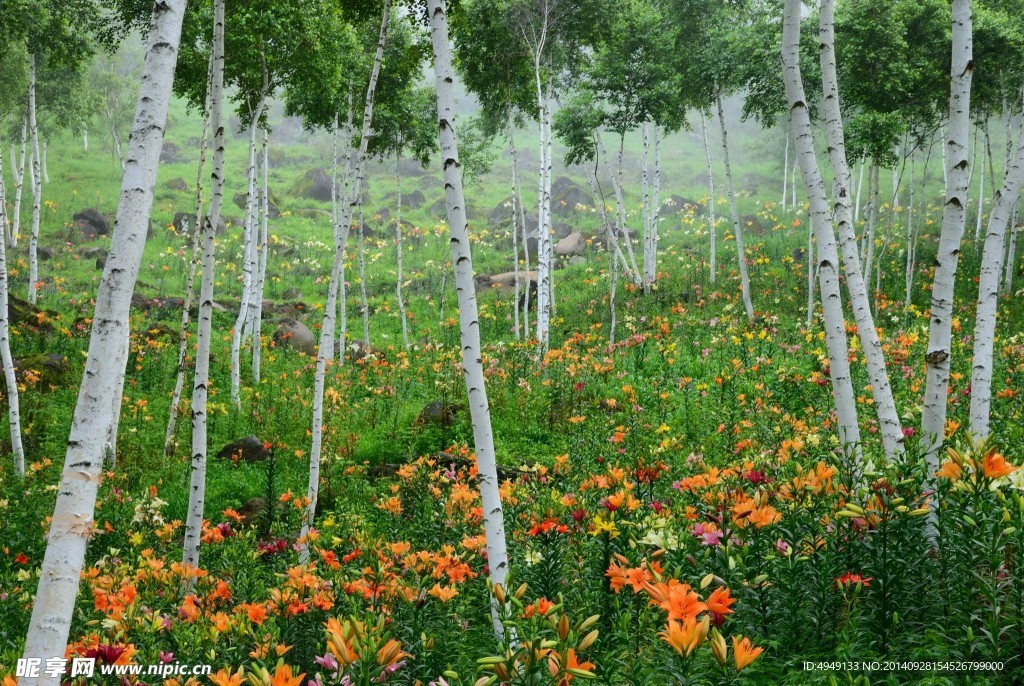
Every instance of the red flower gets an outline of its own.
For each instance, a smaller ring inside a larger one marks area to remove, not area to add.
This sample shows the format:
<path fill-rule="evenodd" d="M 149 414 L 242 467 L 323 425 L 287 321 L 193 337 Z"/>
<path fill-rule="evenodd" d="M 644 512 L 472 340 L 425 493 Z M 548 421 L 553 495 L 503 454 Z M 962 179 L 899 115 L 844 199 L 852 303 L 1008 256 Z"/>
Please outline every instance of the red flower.
<path fill-rule="evenodd" d="M 20 565 L 25 565 L 30 559 L 23 553 L 19 552 L 15 558 L 15 562 Z"/>
<path fill-rule="evenodd" d="M 835 579 L 836 587 L 845 589 L 856 586 L 857 587 L 869 587 L 873 578 L 869 577 L 865 577 L 857 573 L 848 572 L 843 575 Z"/>

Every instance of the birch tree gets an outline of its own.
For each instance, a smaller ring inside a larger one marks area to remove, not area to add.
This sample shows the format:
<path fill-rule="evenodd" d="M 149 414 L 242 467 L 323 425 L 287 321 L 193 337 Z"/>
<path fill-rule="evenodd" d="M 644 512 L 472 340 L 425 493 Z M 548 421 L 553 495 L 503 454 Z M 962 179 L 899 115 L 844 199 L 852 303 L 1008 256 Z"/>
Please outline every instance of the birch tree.
<path fill-rule="evenodd" d="M 215 268 L 215 237 L 223 201 L 224 179 L 225 132 L 223 119 L 225 79 L 225 0 L 214 0 L 213 13 L 213 35 L 210 49 L 209 68 L 209 118 L 213 136 L 213 149 L 210 204 L 202 227 L 194 229 L 201 247 L 201 271 L 196 349 L 191 402 L 191 420 L 192 426 L 189 501 L 183 547 L 183 564 L 198 569 L 204 512 L 208 446 L 208 405 Z"/>
<path fill-rule="evenodd" d="M 811 122 L 802 80 L 799 53 L 801 6 L 800 0 L 786 0 L 783 24 L 782 58 L 783 74 L 793 130 L 796 154 L 804 180 L 804 184 L 810 203 L 810 219 L 815 235 L 818 252 L 818 263 L 817 267 L 829 361 L 829 372 L 838 422 L 839 438 L 845 450 L 855 451 L 859 457 L 860 438 L 855 395 L 853 390 L 848 358 L 849 352 L 846 335 L 839 281 L 839 258 L 834 231 L 831 225 L 823 181 L 819 171 L 814 151 Z"/>
<path fill-rule="evenodd" d="M 391 0 L 384 0 L 377 42 L 365 97 L 359 147 L 351 151 L 349 165 L 352 171 L 352 187 L 347 193 L 347 200 L 341 207 L 340 229 L 335 236 L 333 264 L 317 356 L 313 400 L 312 440 L 307 491 L 308 503 L 304 511 L 300 539 L 300 560 L 303 564 L 309 559 L 308 536 L 314 522 L 319 493 L 321 456 L 323 437 L 323 404 L 328 358 L 332 353 L 333 345 L 329 333 L 334 331 L 339 286 L 337 281 L 341 276 L 340 264 L 344 257 L 344 250 L 355 209 L 359 205 L 368 147 L 372 131 L 376 88 L 383 61 L 391 18 Z"/>
<path fill-rule="evenodd" d="M 484 372 L 469 238 L 466 226 L 465 204 L 455 125 L 454 73 L 452 69 L 446 5 L 443 0 L 426 0 L 432 37 L 442 160 L 452 259 L 460 312 L 460 330 L 462 361 L 472 425 L 482 504 L 490 580 L 495 584 L 504 585 L 508 570 L 508 562 L 502 504 L 500 498 L 496 460 Z M 491 607 L 493 628 L 500 641 L 504 629 L 493 601 Z"/>
<path fill-rule="evenodd" d="M 13 359 L 10 346 L 9 306 L 8 302 L 9 288 L 6 251 L 6 240 L 0 236 L 0 362 L 2 362 L 7 395 L 8 415 L 14 471 L 17 476 L 23 477 L 25 473 L 25 459 L 21 428 L 19 394 Z M 0 226 L 6 226 L 7 221 L 6 210 L 6 196 L 0 183 Z M 0 179 L 3 173 L 2 164 L 2 155 L 0 155 Z"/>
<path fill-rule="evenodd" d="M 892 459 L 903 452 L 904 435 L 890 383 L 884 355 L 871 310 L 870 300 L 863 276 L 851 205 L 852 188 L 850 171 L 848 166 L 838 83 L 834 42 L 834 20 L 835 0 L 821 0 L 819 14 L 819 32 L 820 58 L 824 99 L 823 105 L 834 181 L 832 215 L 837 225 L 849 297 L 866 363 L 886 457 Z"/>
<path fill-rule="evenodd" d="M 998 309 L 998 299 L 1002 276 L 1007 229 L 1020 199 L 1021 187 L 1024 182 L 1024 126 L 1018 131 L 1016 151 L 1006 170 L 1002 186 L 996 195 L 994 205 L 990 213 L 980 269 L 978 301 L 974 337 L 970 405 L 970 432 L 977 439 L 985 439 L 989 436 L 994 343 Z"/>
<path fill-rule="evenodd" d="M 185 2 L 181 0 L 164 0 L 154 5 L 138 101 L 111 248 L 99 288 L 84 375 L 72 421 L 65 464 L 50 528 L 24 651 L 24 656 L 45 659 L 65 652 L 88 541 L 95 525 L 93 517 L 107 431 L 112 419 L 113 398 L 117 376 L 126 367 L 127 349 L 120 342 L 126 340 L 131 297 L 142 259 L 168 107 Z M 23 684 L 58 684 L 59 678 L 42 672 L 39 677 L 22 678 Z"/>
<path fill-rule="evenodd" d="M 971 83 L 973 74 L 972 41 L 972 0 L 952 0 L 952 59 L 949 104 L 949 126 L 946 150 L 947 182 L 938 250 L 935 259 L 935 275 L 932 287 L 928 345 L 925 357 L 927 369 L 922 418 L 922 432 L 925 443 L 929 478 L 937 471 L 945 431 L 950 364 L 954 287 L 958 264 L 966 204 L 969 165 L 967 143 L 969 135 Z"/>

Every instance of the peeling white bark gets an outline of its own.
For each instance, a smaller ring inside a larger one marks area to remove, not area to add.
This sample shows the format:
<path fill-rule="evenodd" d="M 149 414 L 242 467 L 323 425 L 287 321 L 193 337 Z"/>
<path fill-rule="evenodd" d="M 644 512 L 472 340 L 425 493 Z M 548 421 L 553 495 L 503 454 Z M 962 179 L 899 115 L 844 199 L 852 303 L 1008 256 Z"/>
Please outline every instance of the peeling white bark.
<path fill-rule="evenodd" d="M 967 157 L 966 142 L 969 135 L 971 85 L 973 73 L 973 24 L 971 0 L 952 0 L 952 58 L 948 140 L 946 157 L 948 181 L 932 291 L 928 347 L 925 356 L 927 369 L 922 420 L 922 431 L 929 477 L 937 470 L 945 430 L 950 364 L 954 288 L 963 230 L 969 161 Z"/>
<path fill-rule="evenodd" d="M 225 13 L 224 0 L 214 0 L 214 27 L 211 51 L 210 124 L 213 134 L 213 147 L 210 202 L 207 215 L 201 229 L 197 228 L 202 252 L 201 275 L 191 412 L 192 435 L 191 440 L 191 467 L 189 501 L 183 547 L 183 565 L 199 567 L 199 552 L 204 514 L 206 474 L 208 447 L 207 434 L 210 354 L 215 272 L 215 235 L 223 202 L 225 139 L 223 108 L 224 102 L 224 31 Z"/>
<path fill-rule="evenodd" d="M 127 338 L 131 299 L 142 258 L 170 96 L 185 0 L 165 0 L 154 5 L 127 166 L 123 181 L 110 253 L 100 282 L 83 379 L 73 417 L 65 461 L 23 655 L 43 659 L 64 655 L 89 539 L 96 525 L 93 519 L 106 436 L 110 424 L 117 375 L 125 368 L 127 352 L 119 343 Z M 60 679 L 41 670 L 39 677 L 21 677 L 21 686 L 56 686 Z"/>
<path fill-rule="evenodd" d="M 810 205 L 810 223 L 815 233 L 818 255 L 818 277 L 835 407 L 837 416 L 840 442 L 844 449 L 853 452 L 859 457 L 860 437 L 855 396 L 848 361 L 849 350 L 847 342 L 839 281 L 839 256 L 829 214 L 824 185 L 815 157 L 812 129 L 800 72 L 799 53 L 801 0 L 786 0 L 783 27 L 782 55 L 783 73 L 791 120 L 793 125 L 796 151 Z"/>
<path fill-rule="evenodd" d="M 1024 135 L 1018 134 L 1016 152 L 1008 164 L 1001 189 L 997 193 L 994 206 L 990 214 L 980 269 L 978 302 L 974 336 L 970 407 L 970 431 L 975 438 L 982 439 L 989 436 L 994 343 L 998 310 L 998 295 L 1003 272 L 1004 248 L 1007 227 L 1018 204 L 1024 179 Z"/>
<path fill-rule="evenodd" d="M 453 260 L 460 311 L 460 327 L 463 369 L 465 377 L 479 477 L 490 579 L 493 583 L 504 585 L 508 569 L 508 562 L 502 506 L 500 498 L 493 437 L 485 381 L 469 238 L 466 226 L 465 203 L 455 127 L 455 109 L 451 51 L 444 0 L 427 0 L 427 9 L 431 26 L 445 190 Z M 496 635 L 501 639 L 504 631 L 495 606 L 492 602 L 492 623 Z"/>
<path fill-rule="evenodd" d="M 0 353 L 7 393 L 8 415 L 14 471 L 17 476 L 23 477 L 25 472 L 25 461 L 21 430 L 19 394 L 13 359 L 10 347 L 10 332 L 8 310 L 9 285 L 6 259 L 6 241 L 0 238 Z M 2 184 L 2 155 L 0 155 L 0 225 L 7 226 L 5 189 Z"/>
<path fill-rule="evenodd" d="M 723 160 L 725 168 L 727 192 L 737 249 L 739 271 L 741 283 L 741 295 L 744 308 L 748 321 L 752 322 L 754 318 L 754 312 L 750 292 L 750 285 L 743 239 L 743 230 L 739 216 L 729 157 L 728 135 L 723 105 L 721 95 L 718 93 L 716 101 L 718 116 L 722 138 Z"/>

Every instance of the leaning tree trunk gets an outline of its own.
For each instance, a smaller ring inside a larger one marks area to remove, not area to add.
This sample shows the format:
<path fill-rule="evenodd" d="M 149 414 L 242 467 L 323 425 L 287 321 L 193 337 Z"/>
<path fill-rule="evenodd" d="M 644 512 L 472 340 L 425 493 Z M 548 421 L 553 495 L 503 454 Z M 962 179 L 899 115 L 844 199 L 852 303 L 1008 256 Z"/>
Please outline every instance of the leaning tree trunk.
<path fill-rule="evenodd" d="M 466 221 L 465 202 L 455 128 L 455 110 L 451 51 L 444 0 L 426 0 L 431 23 L 446 204 L 450 230 L 453 261 L 459 303 L 462 362 L 473 429 L 484 521 L 490 581 L 504 585 L 508 569 L 508 563 L 502 505 L 500 498 L 493 437 L 484 375 L 471 253 Z M 491 604 L 493 628 L 500 641 L 503 635 L 503 628 L 497 613 L 496 603 Z"/>
<path fill-rule="evenodd" d="M 717 109 L 722 138 L 723 158 L 725 169 L 727 185 L 727 191 L 737 250 L 742 300 L 748 321 L 752 322 L 754 318 L 754 312 L 750 292 L 750 286 L 743 240 L 743 231 L 738 211 L 729 158 L 729 152 L 726 123 L 721 95 L 717 94 Z"/>
<path fill-rule="evenodd" d="M 387 40 L 391 9 L 391 0 L 384 0 L 379 36 L 365 100 L 359 149 L 350 152 L 348 167 L 354 178 L 346 202 L 341 211 L 339 230 L 335 232 L 335 244 L 331 278 L 321 331 L 321 341 L 318 348 L 314 386 L 311 451 L 307 495 L 308 503 L 304 511 L 299 543 L 299 562 L 305 564 L 309 558 L 308 535 L 314 521 L 319 490 L 323 427 L 323 402 L 327 363 L 333 343 L 329 338 L 324 342 L 324 332 L 334 332 L 339 286 L 336 279 L 344 277 L 341 265 L 356 203 L 361 202 L 363 177 L 372 123 L 376 88 Z M 360 216 L 360 234 L 363 220 Z M 343 352 L 338 360 L 343 360 Z M 349 107 L 351 113 L 351 99 Z"/>
<path fill-rule="evenodd" d="M 9 426 L 11 437 L 11 448 L 15 474 L 20 477 L 24 476 L 25 462 L 21 431 L 19 394 L 13 359 L 10 347 L 10 332 L 8 310 L 9 285 L 6 261 L 6 241 L 0 238 L 0 353 L 7 392 Z M 0 226 L 5 226 L 7 222 L 6 211 L 6 191 L 0 183 Z M 0 155 L 0 182 L 2 181 L 2 155 Z"/>
<path fill-rule="evenodd" d="M 202 182 L 208 146 L 212 102 L 211 98 L 213 71 L 213 57 L 212 50 L 208 66 L 206 95 L 196 188 L 196 213 L 191 227 L 185 226 L 189 241 L 189 264 L 186 276 L 183 306 L 178 338 L 179 342 L 175 385 L 173 390 L 164 442 L 164 453 L 169 456 L 173 451 L 176 428 L 187 366 L 188 332 L 191 319 L 190 314 L 194 295 L 195 277 L 202 258 L 199 248 L 200 227 L 202 222 L 203 188 Z"/>
<path fill-rule="evenodd" d="M 36 110 L 36 61 L 34 53 L 29 55 L 29 81 L 28 120 L 32 151 L 32 184 L 33 196 L 32 223 L 29 244 L 29 272 L 28 301 L 32 304 L 37 303 L 38 259 L 38 247 L 40 223 L 42 188 L 40 151 Z"/>
<path fill-rule="evenodd" d="M 224 38 L 225 0 L 214 0 L 214 28 L 211 55 L 210 105 L 209 110 L 210 125 L 213 132 L 213 151 L 209 210 L 201 229 L 202 262 L 195 360 L 191 409 L 192 436 L 191 443 L 191 471 L 188 509 L 184 541 L 183 564 L 198 568 L 204 508 L 208 442 L 207 438 L 210 353 L 215 269 L 215 237 L 223 201 L 224 179 L 225 134 L 223 118 L 225 49 Z"/>
<path fill-rule="evenodd" d="M 949 117 L 948 152 L 946 159 L 948 182 L 938 249 L 935 259 L 935 274 L 932 290 L 929 338 L 925 359 L 927 370 L 922 420 L 922 433 L 925 444 L 929 479 L 938 468 L 940 450 L 944 440 L 950 365 L 954 288 L 964 221 L 968 162 L 966 144 L 969 135 L 971 83 L 973 72 L 972 0 L 952 0 L 952 60 Z M 934 537 L 934 508 L 929 534 Z"/>
<path fill-rule="evenodd" d="M 513 307 L 513 326 L 514 336 L 517 341 L 521 340 L 522 334 L 520 323 L 520 268 L 518 230 L 519 226 L 516 190 L 518 178 L 517 157 L 514 140 L 513 125 L 510 115 L 508 124 L 509 130 L 510 154 L 512 162 L 511 196 L 511 226 L 513 257 L 513 282 L 514 286 Z"/>
<path fill-rule="evenodd" d="M 257 210 L 255 200 L 257 184 L 256 151 L 256 131 L 263 112 L 266 95 L 264 92 L 253 112 L 249 130 L 249 156 L 247 176 L 248 182 L 244 224 L 242 261 L 243 269 L 243 288 L 239 306 L 239 310 L 232 333 L 231 364 L 231 399 L 233 406 L 237 409 L 241 408 L 240 389 L 241 374 L 240 367 L 240 353 L 243 342 L 254 312 L 253 286 L 257 268 L 257 258 L 255 246 L 258 241 Z"/>
<path fill-rule="evenodd" d="M 9 243 L 9 247 L 17 247 L 20 230 L 21 210 L 28 145 L 27 130 L 28 132 L 28 120 L 26 115 L 22 120 L 20 159 L 18 167 L 18 171 L 15 177 L 15 199 L 14 203 L 11 236 Z"/>
<path fill-rule="evenodd" d="M 812 129 L 800 72 L 799 55 L 801 0 L 786 0 L 783 29 L 782 55 L 783 73 L 791 120 L 793 125 L 796 154 L 800 165 L 810 203 L 810 222 L 815 233 L 818 255 L 818 276 L 830 368 L 829 372 L 837 414 L 840 442 L 844 449 L 860 455 L 860 439 L 856 403 L 848 360 L 849 351 L 846 335 L 839 280 L 839 257 L 834 233 L 831 224 L 824 186 L 815 157 Z"/>
<path fill-rule="evenodd" d="M 710 254 L 709 265 L 710 283 L 714 284 L 716 280 L 717 249 L 715 203 L 715 195 L 712 158 L 708 136 L 706 122 L 703 111 L 700 112 L 701 130 L 705 153 L 707 169 L 709 226 L 710 240 Z M 787 135 L 786 156 L 787 160 L 784 170 L 784 179 L 787 175 L 789 140 Z M 784 181 L 783 198 L 783 211 L 785 211 L 785 196 L 786 190 Z"/>
<path fill-rule="evenodd" d="M 890 460 L 903 453 L 905 438 L 891 387 L 884 354 L 871 310 L 871 302 L 861 269 L 856 233 L 851 205 L 851 177 L 846 155 L 844 130 L 840 106 L 834 42 L 834 18 L 835 0 L 821 0 L 819 13 L 820 23 L 819 39 L 825 114 L 829 153 L 834 174 L 833 213 L 837 227 L 850 302 L 864 354 L 884 449 L 886 457 Z"/>
<path fill-rule="evenodd" d="M 970 432 L 976 439 L 984 439 L 989 435 L 994 339 L 996 327 L 999 289 L 1002 276 L 1006 230 L 1020 197 L 1021 187 L 1024 182 L 1024 135 L 1018 134 L 1016 153 L 1007 166 L 1002 187 L 997 193 L 994 205 L 990 214 L 980 270 L 979 289 L 974 341 L 970 404 Z"/>
<path fill-rule="evenodd" d="M 74 412 L 66 459 L 52 519 L 24 651 L 25 657 L 46 659 L 65 654 L 88 542 L 95 529 L 94 513 L 107 431 L 110 424 L 116 380 L 126 364 L 128 350 L 120 343 L 127 338 L 131 298 L 141 263 L 147 231 L 186 0 L 163 0 L 154 4 L 126 172 L 124 176 L 110 252 L 99 287 L 82 385 Z M 60 678 L 41 672 L 38 677 L 22 677 L 21 686 L 58 685 Z"/>

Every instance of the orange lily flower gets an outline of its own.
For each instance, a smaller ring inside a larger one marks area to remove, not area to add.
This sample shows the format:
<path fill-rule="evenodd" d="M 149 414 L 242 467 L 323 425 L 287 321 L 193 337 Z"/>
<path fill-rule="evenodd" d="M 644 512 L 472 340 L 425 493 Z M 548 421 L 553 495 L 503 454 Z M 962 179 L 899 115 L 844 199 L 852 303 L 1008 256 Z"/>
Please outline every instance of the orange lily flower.
<path fill-rule="evenodd" d="M 752 645 L 749 638 L 740 636 L 732 636 L 735 665 L 738 673 L 758 659 L 764 649 L 761 647 L 756 647 Z"/>

